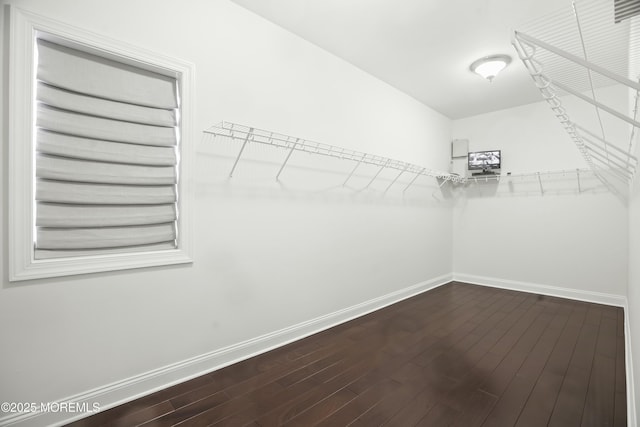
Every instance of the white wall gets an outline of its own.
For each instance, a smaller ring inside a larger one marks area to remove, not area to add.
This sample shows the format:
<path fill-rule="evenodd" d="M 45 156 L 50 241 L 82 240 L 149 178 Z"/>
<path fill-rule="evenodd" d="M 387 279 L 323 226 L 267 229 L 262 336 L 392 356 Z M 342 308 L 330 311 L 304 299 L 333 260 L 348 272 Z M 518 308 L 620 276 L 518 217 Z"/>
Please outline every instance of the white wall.
<path fill-rule="evenodd" d="M 635 399 L 636 421 L 638 417 L 637 411 L 640 406 L 640 393 L 638 389 L 640 383 L 640 261 L 640 176 L 636 175 L 635 180 L 630 191 L 629 214 L 629 262 L 628 303 L 628 329 L 630 336 L 627 342 L 630 342 L 632 359 L 630 364 L 634 378 L 635 389 L 630 390 L 634 393 L 631 397 Z M 640 77 L 640 61 L 634 51 L 635 46 L 630 46 L 630 56 L 629 77 L 636 80 Z M 640 31 L 640 19 L 635 18 L 630 21 L 630 38 L 636 40 Z M 633 111 L 637 104 L 637 94 L 629 89 L 628 103 L 629 107 L 626 111 Z M 635 155 L 639 155 L 638 146 L 640 142 L 640 135 L 636 128 L 635 141 Z"/>
<path fill-rule="evenodd" d="M 640 360 L 637 355 L 640 355 L 640 262 L 637 261 L 640 259 L 640 180 L 637 176 L 632 191 L 630 199 L 629 214 L 629 280 L 628 291 L 628 316 L 629 324 L 627 329 L 630 333 L 630 338 L 627 342 L 631 343 L 631 354 L 634 355 L 631 362 L 634 376 L 635 389 L 637 390 L 640 380 Z M 636 391 L 635 399 L 636 411 L 640 406 L 638 392 Z"/>
<path fill-rule="evenodd" d="M 537 285 L 564 289 L 537 288 L 560 295 L 599 300 L 612 303 L 619 297 L 621 303 L 626 293 L 628 259 L 627 208 L 623 200 L 613 195 L 593 176 L 581 175 L 581 193 L 575 173 L 568 173 L 553 179 L 542 177 L 542 191 L 536 177 L 504 179 L 498 184 L 485 183 L 473 184 L 460 199 L 454 210 L 454 272 L 460 277 L 501 285 L 512 285 L 535 291 Z M 586 168 L 586 163 L 544 101 L 515 108 L 454 121 L 452 137 L 470 139 L 470 150 L 501 149 L 503 153 L 503 172 L 521 173 Z M 597 121 L 592 107 L 573 98 L 565 98 L 564 102 L 571 117 L 578 123 L 587 123 L 593 131 Z M 599 98 L 618 103 L 622 112 L 626 104 L 626 93 L 621 87 L 612 87 L 598 92 Z M 620 135 L 620 129 L 605 121 L 606 129 L 614 140 Z M 604 299 L 599 294 L 610 294 L 614 300 Z"/>
<path fill-rule="evenodd" d="M 631 187 L 629 200 L 629 279 L 627 293 L 628 293 L 627 328 L 629 335 L 627 342 L 630 343 L 632 360 L 628 364 L 632 370 L 634 387 L 630 390 L 635 401 L 635 421 L 637 422 L 638 416 L 637 412 L 640 407 L 640 393 L 638 389 L 640 383 L 640 261 L 640 176 L 636 175 L 635 180 Z M 634 53 L 635 46 L 630 46 L 630 55 L 629 77 L 635 80 L 640 79 L 640 60 Z M 640 19 L 635 18 L 630 21 L 630 39 L 636 40 L 640 31 Z M 629 108 L 625 111 L 634 111 L 636 104 L 636 94 L 629 89 L 628 100 Z M 636 129 L 635 144 L 635 151 L 636 157 L 640 152 L 637 147 L 640 143 L 640 135 Z"/>
<path fill-rule="evenodd" d="M 7 281 L 7 156 L 6 130 L 3 143 L 0 193 L 3 248 L 0 267 L 0 360 L 0 401 L 49 401 L 61 399 L 270 333 L 422 283 L 447 280 L 452 270 L 451 207 L 438 199 L 436 182 L 422 177 L 403 199 L 400 182 L 383 197 L 382 191 L 395 175 L 386 171 L 368 190 L 361 190 L 377 170 L 363 167 L 345 189 L 341 185 L 354 164 L 295 154 L 278 184 L 273 178 L 285 153 L 250 148 L 232 180 L 226 179 L 239 145 L 201 138 L 200 131 L 224 119 L 442 169 L 448 168 L 450 120 L 329 54 L 229 2 L 221 0 L 191 1 L 181 5 L 168 0 L 75 1 L 15 0 L 6 3 L 157 52 L 187 60 L 196 64 L 196 164 L 195 169 L 196 241 L 194 265 L 145 269 L 16 283 Z"/>

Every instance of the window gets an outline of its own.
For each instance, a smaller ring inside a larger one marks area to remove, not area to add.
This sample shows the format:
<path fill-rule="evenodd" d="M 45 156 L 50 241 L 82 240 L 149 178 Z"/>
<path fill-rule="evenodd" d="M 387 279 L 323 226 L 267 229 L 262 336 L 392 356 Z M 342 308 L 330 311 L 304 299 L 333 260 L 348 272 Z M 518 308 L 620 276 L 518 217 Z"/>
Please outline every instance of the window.
<path fill-rule="evenodd" d="M 11 25 L 9 138 L 10 182 L 9 242 L 10 246 L 10 280 L 18 280 L 190 262 L 188 207 L 188 152 L 189 134 L 191 65 L 134 48 L 12 8 Z"/>

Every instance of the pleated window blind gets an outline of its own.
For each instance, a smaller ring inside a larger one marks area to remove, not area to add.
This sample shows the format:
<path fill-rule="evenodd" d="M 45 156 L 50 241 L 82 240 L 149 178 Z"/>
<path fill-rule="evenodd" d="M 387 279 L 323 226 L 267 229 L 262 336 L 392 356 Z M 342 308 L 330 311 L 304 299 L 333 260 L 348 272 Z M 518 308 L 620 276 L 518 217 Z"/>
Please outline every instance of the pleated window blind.
<path fill-rule="evenodd" d="M 34 255 L 35 260 L 89 255 L 163 250 L 176 248 L 178 234 L 178 169 L 179 101 L 177 80 L 171 77 L 41 39 L 37 39 L 36 99 L 35 120 L 35 214 Z"/>
<path fill-rule="evenodd" d="M 8 148 L 8 241 L 9 281 L 18 281 L 148 267 L 193 263 L 191 167 L 194 153 L 192 142 L 195 66 L 189 62 L 23 10 L 9 5 L 7 120 Z"/>

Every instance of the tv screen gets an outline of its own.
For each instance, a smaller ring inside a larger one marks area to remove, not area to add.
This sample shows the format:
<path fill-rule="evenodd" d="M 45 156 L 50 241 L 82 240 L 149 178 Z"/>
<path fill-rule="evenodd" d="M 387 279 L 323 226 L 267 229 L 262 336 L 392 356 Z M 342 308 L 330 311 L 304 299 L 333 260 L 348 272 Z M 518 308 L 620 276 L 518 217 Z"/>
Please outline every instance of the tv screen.
<path fill-rule="evenodd" d="M 492 150 L 488 151 L 472 152 L 468 153 L 468 170 L 478 170 L 501 169 L 501 150 Z"/>

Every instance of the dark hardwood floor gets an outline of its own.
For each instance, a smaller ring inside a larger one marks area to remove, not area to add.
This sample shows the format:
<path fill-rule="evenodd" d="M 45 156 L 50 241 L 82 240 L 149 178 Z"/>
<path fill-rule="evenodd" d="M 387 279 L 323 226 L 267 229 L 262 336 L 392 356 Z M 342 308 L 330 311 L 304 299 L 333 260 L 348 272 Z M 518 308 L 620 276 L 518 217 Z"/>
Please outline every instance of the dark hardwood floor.
<path fill-rule="evenodd" d="M 72 426 L 168 426 L 173 425 L 196 426 L 381 426 L 563 426 L 626 426 L 626 399 L 623 312 L 621 308 L 453 282 L 446 285 L 275 350 L 75 422 Z"/>

